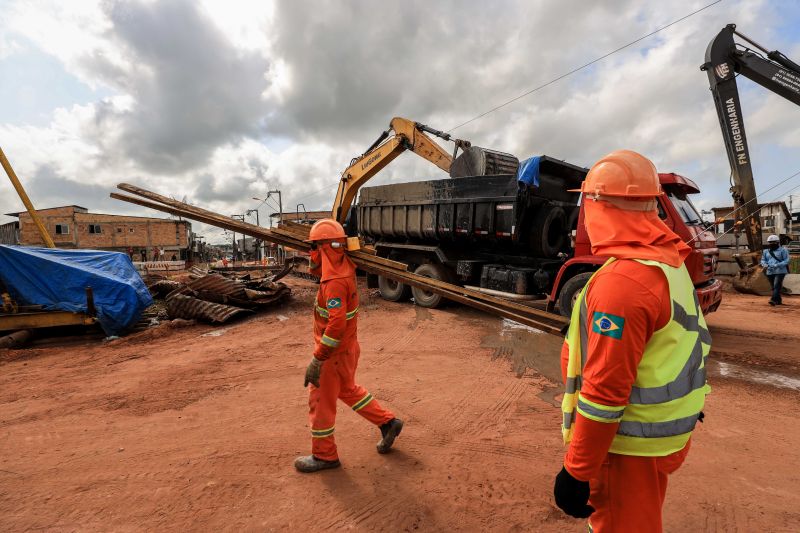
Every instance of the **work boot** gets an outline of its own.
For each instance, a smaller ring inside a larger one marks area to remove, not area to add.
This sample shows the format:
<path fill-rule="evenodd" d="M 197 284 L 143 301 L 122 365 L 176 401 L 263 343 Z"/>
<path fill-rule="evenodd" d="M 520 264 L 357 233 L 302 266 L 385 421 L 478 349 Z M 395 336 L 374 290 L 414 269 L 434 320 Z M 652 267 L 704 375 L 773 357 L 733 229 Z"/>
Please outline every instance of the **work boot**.
<path fill-rule="evenodd" d="M 339 459 L 330 461 L 317 458 L 313 455 L 303 456 L 297 458 L 294 463 L 295 468 L 299 471 L 305 473 L 313 473 L 321 470 L 337 468 L 341 466 Z"/>
<path fill-rule="evenodd" d="M 394 442 L 395 438 L 399 436 L 403 427 L 403 422 L 399 419 L 395 418 L 380 426 L 382 437 L 381 441 L 377 445 L 377 450 L 381 455 L 389 452 Z"/>

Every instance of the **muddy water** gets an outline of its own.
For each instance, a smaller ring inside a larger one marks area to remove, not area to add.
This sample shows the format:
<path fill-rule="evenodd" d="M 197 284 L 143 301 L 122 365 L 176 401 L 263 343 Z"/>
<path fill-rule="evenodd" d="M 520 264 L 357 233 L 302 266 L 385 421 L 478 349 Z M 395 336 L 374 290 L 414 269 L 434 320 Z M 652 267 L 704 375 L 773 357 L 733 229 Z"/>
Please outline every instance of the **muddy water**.
<path fill-rule="evenodd" d="M 497 321 L 495 332 L 482 339 L 481 346 L 493 349 L 493 358 L 501 357 L 509 361 L 515 374 L 520 378 L 529 369 L 548 380 L 553 386 L 547 386 L 538 396 L 546 402 L 556 404 L 555 398 L 562 391 L 561 380 L 560 351 L 563 340 L 559 337 L 547 334 L 535 329 L 509 320 L 505 319 Z M 708 370 L 710 378 L 736 379 L 772 387 L 800 391 L 800 377 L 751 367 L 739 364 L 711 359 L 709 363 Z M 429 319 L 426 309 L 417 308 L 417 316 L 413 326 L 420 321 Z"/>
<path fill-rule="evenodd" d="M 795 376 L 763 370 L 734 363 L 715 360 L 711 359 L 708 365 L 708 375 L 712 378 L 716 377 L 742 380 L 747 382 L 779 388 L 796 390 L 800 390 L 800 378 Z"/>
<path fill-rule="evenodd" d="M 506 319 L 497 322 L 496 332 L 486 336 L 482 340 L 481 346 L 493 349 L 493 358 L 503 357 L 511 363 L 513 370 L 519 378 L 529 369 L 546 378 L 553 385 L 546 387 L 538 396 L 549 403 L 555 403 L 555 396 L 561 392 L 561 379 L 560 350 L 564 339 Z"/>

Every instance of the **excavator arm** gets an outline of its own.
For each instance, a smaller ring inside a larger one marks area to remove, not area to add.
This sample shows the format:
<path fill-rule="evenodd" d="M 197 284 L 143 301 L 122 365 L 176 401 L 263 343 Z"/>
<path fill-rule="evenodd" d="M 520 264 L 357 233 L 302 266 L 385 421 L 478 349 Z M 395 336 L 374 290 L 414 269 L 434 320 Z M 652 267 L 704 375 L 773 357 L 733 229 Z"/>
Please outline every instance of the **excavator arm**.
<path fill-rule="evenodd" d="M 742 220 L 750 252 L 758 252 L 763 248 L 759 208 L 736 78 L 740 74 L 794 103 L 800 106 L 800 67 L 778 51 L 770 51 L 737 31 L 735 24 L 729 24 L 709 43 L 701 70 L 706 71 L 721 127 L 733 178 L 731 190 L 738 219 Z M 737 44 L 734 40 L 734 34 L 752 45 L 756 50 Z"/>
<path fill-rule="evenodd" d="M 361 186 L 390 163 L 404 151 L 409 150 L 428 160 L 446 172 L 450 172 L 450 167 L 458 148 L 468 148 L 471 143 L 457 139 L 451 139 L 450 135 L 422 124 L 400 117 L 396 117 L 391 120 L 389 128 L 359 157 L 354 158 L 342 174 L 332 210 L 331 217 L 343 224 L 350 208 Z M 448 141 L 453 140 L 456 146 L 452 156 L 445 151 L 427 134 L 429 133 Z"/>

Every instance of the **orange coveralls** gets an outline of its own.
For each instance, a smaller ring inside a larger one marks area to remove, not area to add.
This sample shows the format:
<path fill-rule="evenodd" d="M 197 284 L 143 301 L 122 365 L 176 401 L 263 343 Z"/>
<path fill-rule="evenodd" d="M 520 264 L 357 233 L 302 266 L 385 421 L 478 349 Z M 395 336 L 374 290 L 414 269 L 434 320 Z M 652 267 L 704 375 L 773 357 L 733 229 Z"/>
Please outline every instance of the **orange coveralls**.
<path fill-rule="evenodd" d="M 586 292 L 587 317 L 593 317 L 595 310 L 625 318 L 624 335 L 619 339 L 595 333 L 589 323 L 587 359 L 583 374 L 582 396 L 591 401 L 606 405 L 627 405 L 629 397 L 646 344 L 654 332 L 667 324 L 671 317 L 671 299 L 667 281 L 660 269 L 630 260 L 618 260 L 606 267 L 595 276 Z M 584 417 L 578 412 L 573 436 L 563 465 L 574 478 L 590 482 L 590 503 L 596 510 L 589 519 L 590 530 L 596 533 L 617 532 L 640 532 L 657 533 L 662 531 L 661 509 L 666 495 L 668 475 L 679 468 L 688 452 L 691 441 L 681 450 L 665 457 L 650 457 L 615 454 L 608 451 L 619 424 L 600 423 Z M 562 376 L 566 376 L 569 348 L 565 342 L 561 352 Z"/>
<path fill-rule="evenodd" d="M 329 461 L 339 459 L 334 437 L 337 397 L 359 414 L 375 425 L 379 426 L 395 418 L 391 412 L 381 406 L 365 388 L 355 383 L 355 375 L 360 354 L 360 348 L 357 337 L 357 318 L 359 302 L 354 275 L 322 281 L 317 295 L 314 313 L 314 334 L 315 342 L 314 357 L 324 362 L 320 377 L 320 387 L 310 385 L 309 404 L 309 414 L 312 437 L 312 454 L 318 458 Z"/>

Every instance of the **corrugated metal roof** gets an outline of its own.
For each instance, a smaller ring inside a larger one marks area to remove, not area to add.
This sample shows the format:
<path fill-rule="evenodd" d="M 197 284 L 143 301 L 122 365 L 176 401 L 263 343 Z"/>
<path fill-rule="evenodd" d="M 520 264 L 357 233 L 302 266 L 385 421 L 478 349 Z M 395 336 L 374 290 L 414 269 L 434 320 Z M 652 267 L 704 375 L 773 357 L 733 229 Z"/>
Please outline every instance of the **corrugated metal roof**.
<path fill-rule="evenodd" d="M 179 294 L 173 294 L 167 302 L 167 312 L 171 318 L 198 319 L 209 321 L 213 323 L 223 323 L 238 315 L 252 314 L 252 311 L 236 307 L 204 301 L 193 297 Z"/>

